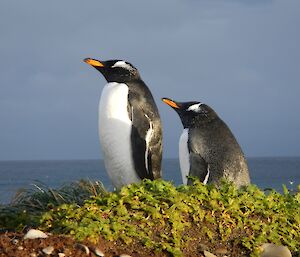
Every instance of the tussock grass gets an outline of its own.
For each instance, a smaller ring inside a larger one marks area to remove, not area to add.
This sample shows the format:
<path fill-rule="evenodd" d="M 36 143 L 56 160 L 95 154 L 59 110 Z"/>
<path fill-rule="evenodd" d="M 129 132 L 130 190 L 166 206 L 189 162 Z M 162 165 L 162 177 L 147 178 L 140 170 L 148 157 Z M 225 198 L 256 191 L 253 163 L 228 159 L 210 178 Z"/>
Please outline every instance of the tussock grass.
<path fill-rule="evenodd" d="M 38 226 L 40 217 L 43 213 L 63 204 L 74 204 L 78 206 L 82 206 L 85 200 L 92 196 L 103 196 L 107 194 L 107 192 L 103 184 L 99 181 L 93 182 L 89 180 L 81 180 L 79 181 L 64 185 L 58 189 L 53 189 L 38 181 L 33 184 L 31 188 L 21 189 L 17 192 L 12 201 L 9 205 L 0 205 L 0 228 L 2 229 L 21 230 L 27 226 Z"/>
<path fill-rule="evenodd" d="M 73 203 L 80 205 L 87 199 L 91 196 L 103 195 L 108 194 L 102 182 L 97 181 L 93 182 L 89 180 L 80 180 L 80 181 L 69 184 L 64 185 L 58 189 L 53 189 L 42 183 L 33 184 L 33 188 L 19 190 L 13 199 L 11 205 L 14 206 L 21 206 L 26 207 L 27 210 L 36 211 L 43 211 L 47 209 L 49 205 L 54 206 L 58 206 L 62 204 Z"/>

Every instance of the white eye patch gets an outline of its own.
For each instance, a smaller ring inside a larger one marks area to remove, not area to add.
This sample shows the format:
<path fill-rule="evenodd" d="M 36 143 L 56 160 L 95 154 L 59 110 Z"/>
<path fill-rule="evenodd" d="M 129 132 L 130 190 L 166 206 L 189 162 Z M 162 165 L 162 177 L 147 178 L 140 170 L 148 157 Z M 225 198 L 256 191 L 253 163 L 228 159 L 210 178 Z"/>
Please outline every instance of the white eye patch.
<path fill-rule="evenodd" d="M 202 103 L 198 103 L 198 104 L 191 105 L 187 110 L 188 111 L 200 112 L 201 111 L 201 107 L 199 107 L 203 104 Z"/>
<path fill-rule="evenodd" d="M 118 67 L 123 68 L 128 70 L 132 70 L 133 68 L 128 64 L 124 61 L 118 61 L 111 67 L 113 68 Z"/>

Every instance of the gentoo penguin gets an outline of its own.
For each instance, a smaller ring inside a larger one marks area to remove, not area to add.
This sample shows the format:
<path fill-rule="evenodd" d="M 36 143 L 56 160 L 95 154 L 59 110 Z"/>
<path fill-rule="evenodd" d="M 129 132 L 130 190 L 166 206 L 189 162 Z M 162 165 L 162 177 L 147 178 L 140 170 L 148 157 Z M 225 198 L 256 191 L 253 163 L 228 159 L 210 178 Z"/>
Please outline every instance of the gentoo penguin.
<path fill-rule="evenodd" d="M 161 178 L 162 140 L 162 131 L 160 118 L 156 104 L 150 91 L 141 78 L 137 69 L 130 63 L 120 60 L 99 61 L 91 58 L 87 58 L 83 60 L 98 70 L 108 82 L 103 89 L 99 105 L 99 135 L 104 157 L 104 161 L 107 172 L 114 186 L 118 189 L 125 185 L 139 181 L 144 178 L 153 179 Z"/>
<path fill-rule="evenodd" d="M 194 176 L 199 178 L 204 184 L 209 183 L 219 184 L 221 178 L 223 178 L 233 182 L 238 187 L 249 184 L 250 180 L 248 171 L 248 167 L 243 153 L 239 145 L 234 136 L 228 127 L 218 116 L 214 110 L 207 105 L 196 101 L 190 102 L 177 102 L 167 98 L 163 98 L 162 101 L 172 107 L 177 113 L 180 116 L 184 129 L 179 142 L 179 155 L 182 177 L 184 184 L 188 184 L 187 176 Z"/>

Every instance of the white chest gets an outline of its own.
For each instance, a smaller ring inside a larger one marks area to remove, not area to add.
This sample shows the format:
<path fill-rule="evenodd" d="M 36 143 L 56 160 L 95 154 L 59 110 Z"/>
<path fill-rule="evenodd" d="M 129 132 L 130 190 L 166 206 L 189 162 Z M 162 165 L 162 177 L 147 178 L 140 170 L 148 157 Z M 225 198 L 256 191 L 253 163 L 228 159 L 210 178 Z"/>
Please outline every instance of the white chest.
<path fill-rule="evenodd" d="M 125 83 L 108 83 L 103 89 L 99 105 L 99 133 L 100 141 L 104 157 L 105 167 L 115 187 L 120 188 L 121 186 L 140 181 L 135 171 L 132 157 L 131 136 L 131 126 L 132 122 L 129 118 L 127 109 L 128 99 L 128 87 Z"/>
<path fill-rule="evenodd" d="M 99 118 L 112 119 L 116 119 L 123 122 L 127 124 L 131 124 L 131 120 L 129 119 L 127 110 L 128 96 L 128 87 L 126 84 L 113 82 L 112 83 L 108 83 L 103 89 L 100 101 L 99 108 Z"/>
<path fill-rule="evenodd" d="M 180 167 L 182 176 L 183 184 L 187 184 L 187 176 L 189 175 L 190 167 L 190 161 L 188 147 L 188 133 L 189 133 L 188 129 L 184 129 L 179 141 L 179 155 Z"/>

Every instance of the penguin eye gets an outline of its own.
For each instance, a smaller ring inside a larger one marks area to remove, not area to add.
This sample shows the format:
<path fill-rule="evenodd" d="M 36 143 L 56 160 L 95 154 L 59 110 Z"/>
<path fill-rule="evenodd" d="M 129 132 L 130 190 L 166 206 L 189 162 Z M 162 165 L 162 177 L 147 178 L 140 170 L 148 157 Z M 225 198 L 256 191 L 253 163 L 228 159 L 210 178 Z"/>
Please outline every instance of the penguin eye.
<path fill-rule="evenodd" d="M 187 110 L 187 111 L 191 111 L 196 112 L 198 113 L 202 111 L 201 105 L 203 104 L 201 103 L 197 103 L 199 104 L 194 104 L 190 106 L 189 107 Z"/>
<path fill-rule="evenodd" d="M 133 68 L 128 64 L 124 61 L 118 61 L 112 66 L 111 67 L 111 68 L 115 68 L 117 67 L 125 69 L 131 71 L 129 70 L 133 70 Z"/>

